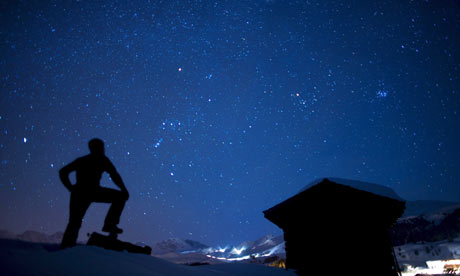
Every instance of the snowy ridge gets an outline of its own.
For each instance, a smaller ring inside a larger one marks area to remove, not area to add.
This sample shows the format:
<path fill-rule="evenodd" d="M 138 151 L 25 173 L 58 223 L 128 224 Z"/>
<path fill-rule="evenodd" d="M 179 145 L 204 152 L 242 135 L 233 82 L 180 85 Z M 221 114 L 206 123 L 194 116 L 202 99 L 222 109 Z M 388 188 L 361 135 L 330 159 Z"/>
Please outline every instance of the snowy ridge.
<path fill-rule="evenodd" d="M 198 251 L 200 250 L 209 247 L 199 242 L 191 240 L 185 240 L 176 238 L 172 238 L 156 243 L 152 248 L 152 253 L 153 255 L 174 252 L 188 252 L 186 251 L 193 252 Z"/>
<path fill-rule="evenodd" d="M 410 243 L 425 242 L 435 242 L 445 240 L 451 240 L 459 236 L 460 232 L 460 205 L 455 205 L 433 212 L 416 216 L 412 216 L 400 219 L 397 222 L 390 231 L 390 234 L 394 245 L 401 245 Z"/>
<path fill-rule="evenodd" d="M 0 230 L 0 239 L 10 239 L 14 240 L 15 239 L 19 240 L 39 243 L 60 244 L 63 236 L 63 232 L 57 232 L 51 235 L 36 231 L 28 230 L 24 232 L 21 234 L 15 234 L 6 230 Z"/>

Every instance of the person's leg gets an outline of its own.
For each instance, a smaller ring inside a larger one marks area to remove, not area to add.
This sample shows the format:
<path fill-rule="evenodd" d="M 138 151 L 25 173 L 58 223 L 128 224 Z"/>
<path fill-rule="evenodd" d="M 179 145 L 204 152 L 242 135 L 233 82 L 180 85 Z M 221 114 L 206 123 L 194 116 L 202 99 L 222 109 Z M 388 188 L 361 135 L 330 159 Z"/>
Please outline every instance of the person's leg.
<path fill-rule="evenodd" d="M 61 244 L 61 248 L 65 248 L 75 246 L 78 236 L 79 230 L 81 226 L 83 218 L 91 202 L 83 196 L 74 192 L 71 195 L 70 204 L 69 217 L 69 221 L 64 234 Z"/>
<path fill-rule="evenodd" d="M 125 195 L 121 191 L 113 189 L 100 187 L 95 193 L 92 199 L 93 202 L 112 203 L 105 219 L 103 231 L 111 232 L 111 229 L 115 230 L 120 220 L 120 217 L 124 207 L 127 199 Z"/>

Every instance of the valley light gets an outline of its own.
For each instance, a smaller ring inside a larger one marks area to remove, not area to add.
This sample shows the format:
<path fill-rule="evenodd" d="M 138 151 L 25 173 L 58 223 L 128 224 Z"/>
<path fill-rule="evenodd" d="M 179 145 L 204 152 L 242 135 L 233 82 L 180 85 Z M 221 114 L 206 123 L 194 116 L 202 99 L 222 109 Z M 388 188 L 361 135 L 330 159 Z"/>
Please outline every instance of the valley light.
<path fill-rule="evenodd" d="M 225 253 L 228 248 L 228 246 L 227 246 L 223 248 L 220 247 L 213 252 L 216 252 Z"/>
<path fill-rule="evenodd" d="M 226 258 L 227 261 L 238 261 L 247 260 L 251 258 L 251 256 L 250 255 L 246 255 L 246 256 L 235 258 Z"/>
<path fill-rule="evenodd" d="M 446 260 L 434 260 L 426 261 L 427 268 L 422 267 L 418 267 L 408 266 L 406 271 L 401 273 L 404 276 L 412 276 L 421 274 L 426 275 L 436 274 L 437 275 L 446 275 L 448 274 L 459 275 L 460 269 L 460 259 L 450 259 Z"/>
<path fill-rule="evenodd" d="M 442 274 L 440 273 L 457 274 L 460 270 L 460 259 L 451 259 L 449 260 L 440 260 L 426 261 L 426 263 L 429 269 L 430 269 L 435 273 L 437 273 Z"/>
<path fill-rule="evenodd" d="M 247 247 L 243 246 L 239 249 L 238 250 L 235 246 L 230 253 L 233 254 L 240 255 L 246 248 Z"/>

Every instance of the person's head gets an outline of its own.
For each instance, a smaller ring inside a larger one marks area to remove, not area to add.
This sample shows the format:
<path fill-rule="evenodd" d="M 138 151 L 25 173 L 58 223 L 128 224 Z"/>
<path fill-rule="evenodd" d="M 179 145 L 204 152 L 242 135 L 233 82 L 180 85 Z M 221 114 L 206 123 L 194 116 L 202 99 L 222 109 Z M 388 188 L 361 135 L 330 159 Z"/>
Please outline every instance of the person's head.
<path fill-rule="evenodd" d="M 96 138 L 92 138 L 88 143 L 89 149 L 92 155 L 93 154 L 100 155 L 104 155 L 105 153 L 104 142 L 100 139 Z"/>

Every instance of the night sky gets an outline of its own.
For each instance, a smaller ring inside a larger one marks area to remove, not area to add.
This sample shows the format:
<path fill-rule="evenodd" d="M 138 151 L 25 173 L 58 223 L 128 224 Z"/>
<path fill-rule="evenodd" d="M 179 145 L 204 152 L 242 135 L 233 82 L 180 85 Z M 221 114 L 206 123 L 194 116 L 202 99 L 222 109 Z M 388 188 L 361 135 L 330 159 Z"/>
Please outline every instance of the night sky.
<path fill-rule="evenodd" d="M 460 201 L 460 2 L 452 0 L 420 1 L 395 0 L 375 1 L 171 1 L 37 1 L 2 1 L 0 5 L 0 70 L 1 86 L 0 111 L 0 228 L 19 233 L 29 229 L 50 233 L 64 230 L 67 222 L 69 194 L 59 180 L 58 169 L 88 152 L 87 141 L 96 136 L 106 141 L 106 153 L 116 167 L 131 194 L 119 226 L 125 230 L 120 239 L 151 243 L 173 237 L 193 239 L 211 245 L 233 244 L 281 231 L 264 218 L 262 211 L 293 195 L 318 177 L 331 176 L 361 180 L 389 186 L 406 199 L 432 199 Z M 79 235 L 100 230 L 109 204 L 92 204 Z M 117 188 L 105 173 L 102 186 Z"/>

